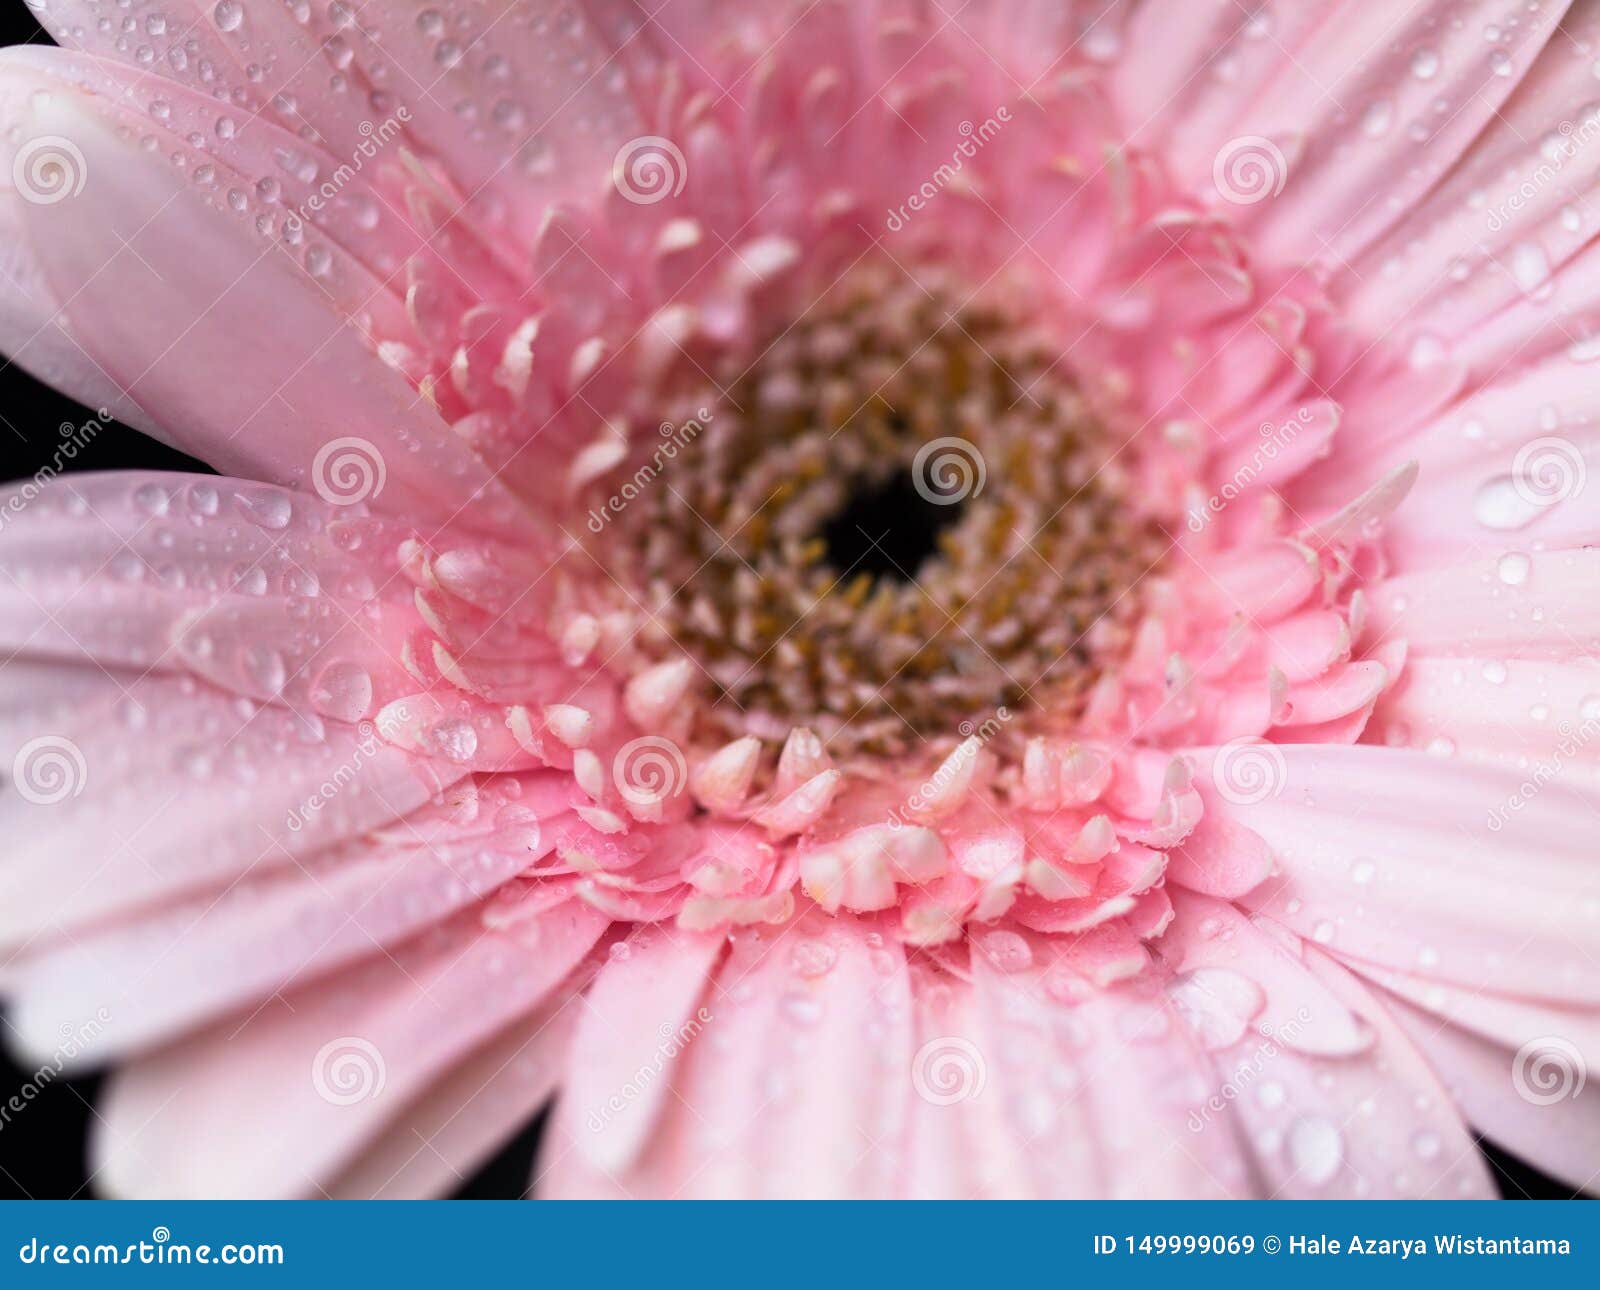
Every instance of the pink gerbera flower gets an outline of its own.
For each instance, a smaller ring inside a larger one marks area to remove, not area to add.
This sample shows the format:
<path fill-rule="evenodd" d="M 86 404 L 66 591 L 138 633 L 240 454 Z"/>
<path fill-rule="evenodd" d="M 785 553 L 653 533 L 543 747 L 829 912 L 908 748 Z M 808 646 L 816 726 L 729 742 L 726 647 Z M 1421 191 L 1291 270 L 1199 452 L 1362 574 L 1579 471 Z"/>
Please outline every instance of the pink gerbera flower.
<path fill-rule="evenodd" d="M 1600 1161 L 1600 1112 L 1584 1066 L 1600 1052 L 1600 873 L 1594 859 L 1600 707 L 1592 359 L 1600 354 L 1600 261 L 1589 194 L 1600 153 L 1600 18 L 1586 5 L 829 1 L 744 7 L 701 0 L 398 4 L 344 0 L 36 0 L 64 51 L 11 49 L 0 65 L 1 346 L 62 389 L 210 462 L 224 477 L 108 474 L 26 482 L 0 501 L 6 857 L 0 899 L 11 1024 L 28 1050 L 116 1062 L 95 1146 L 102 1185 L 126 1194 L 419 1194 L 446 1188 L 555 1097 L 533 1187 L 540 1195 L 1493 1195 L 1467 1123 L 1580 1188 Z"/>

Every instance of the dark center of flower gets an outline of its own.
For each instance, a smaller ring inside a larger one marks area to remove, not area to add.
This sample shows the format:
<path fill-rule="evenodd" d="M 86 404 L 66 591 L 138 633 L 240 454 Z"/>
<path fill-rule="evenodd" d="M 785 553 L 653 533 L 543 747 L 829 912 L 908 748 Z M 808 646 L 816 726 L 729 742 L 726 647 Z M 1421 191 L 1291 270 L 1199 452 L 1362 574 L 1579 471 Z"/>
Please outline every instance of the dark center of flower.
<path fill-rule="evenodd" d="M 878 581 L 903 584 L 915 581 L 925 562 L 937 554 L 940 535 L 961 519 L 961 503 L 946 504 L 929 498 L 917 489 L 912 472 L 901 472 L 881 483 L 854 491 L 841 511 L 823 525 L 821 532 L 828 564 L 841 575 L 865 574 Z"/>
<path fill-rule="evenodd" d="M 1062 368 L 1063 344 L 1040 326 L 1018 290 L 973 292 L 934 269 L 912 275 L 893 264 L 850 271 L 772 336 L 756 357 L 726 355 L 687 402 L 710 413 L 692 442 L 587 547 L 622 589 L 622 607 L 641 612 L 634 647 L 650 660 L 688 654 L 710 680 L 702 722 L 711 739 L 751 734 L 778 740 L 796 726 L 811 726 L 838 752 L 895 752 L 947 734 L 968 718 L 984 719 L 1000 706 L 1037 708 L 1069 726 L 1098 675 L 1124 653 L 1140 608 L 1137 585 L 1166 547 L 1159 530 L 1132 509 L 1118 448 Z"/>

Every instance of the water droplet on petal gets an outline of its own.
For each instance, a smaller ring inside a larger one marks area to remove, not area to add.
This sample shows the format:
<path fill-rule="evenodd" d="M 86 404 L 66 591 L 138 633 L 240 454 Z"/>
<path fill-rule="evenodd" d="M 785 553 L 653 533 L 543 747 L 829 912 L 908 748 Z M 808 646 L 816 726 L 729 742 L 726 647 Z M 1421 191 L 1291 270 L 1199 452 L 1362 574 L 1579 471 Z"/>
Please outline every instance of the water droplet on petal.
<path fill-rule="evenodd" d="M 1542 247 L 1532 242 L 1521 242 L 1512 247 L 1510 255 L 1510 272 L 1519 289 L 1532 298 L 1538 298 L 1549 293 L 1552 285 L 1550 263 Z"/>
<path fill-rule="evenodd" d="M 293 509 L 289 495 L 281 490 L 269 489 L 257 489 L 249 492 L 236 494 L 236 500 L 240 511 L 245 517 L 263 528 L 277 530 L 287 527 L 292 517 Z"/>
<path fill-rule="evenodd" d="M 1291 1160 L 1301 1180 L 1316 1188 L 1331 1181 L 1338 1171 L 1342 1162 L 1343 1142 L 1338 1128 L 1327 1120 L 1317 1117 L 1306 1117 L 1295 1121 L 1289 1131 L 1288 1144 Z"/>
<path fill-rule="evenodd" d="M 1033 955 L 1027 941 L 1017 933 L 1006 931 L 996 931 L 983 936 L 979 948 L 991 964 L 1000 971 L 1010 973 L 1024 970 L 1033 963 Z"/>
<path fill-rule="evenodd" d="M 156 516 L 164 515 L 168 509 L 170 498 L 166 489 L 156 483 L 147 483 L 137 488 L 133 495 L 134 503 L 142 510 L 148 514 Z"/>
<path fill-rule="evenodd" d="M 478 749 L 478 734 L 471 722 L 463 718 L 449 718 L 436 723 L 429 732 L 429 742 L 439 754 L 454 762 L 463 763 L 469 761 Z"/>
<path fill-rule="evenodd" d="M 1497 565 L 1497 574 L 1502 583 L 1512 586 L 1520 586 L 1526 582 L 1531 570 L 1531 561 L 1528 555 L 1518 552 L 1512 552 L 1502 556 Z"/>
<path fill-rule="evenodd" d="M 1543 510 L 1536 500 L 1523 494 L 1510 474 L 1494 477 L 1482 485 L 1475 496 L 1473 509 L 1476 520 L 1485 528 L 1500 531 L 1520 529 L 1533 521 Z"/>
<path fill-rule="evenodd" d="M 823 1009 L 821 1001 L 810 994 L 800 991 L 793 991 L 784 995 L 780 1001 L 780 1009 L 785 1017 L 797 1025 L 804 1027 L 814 1026 L 822 1017 Z"/>
<path fill-rule="evenodd" d="M 287 671 L 282 655 L 269 647 L 253 646 L 246 653 L 244 661 L 246 674 L 253 685 L 268 695 L 277 695 L 287 679 Z"/>
<path fill-rule="evenodd" d="M 1390 127 L 1393 117 L 1392 104 L 1387 100 L 1378 100 L 1370 105 L 1362 117 L 1361 126 L 1362 131 L 1368 138 L 1377 138 L 1386 133 Z"/>
<path fill-rule="evenodd" d="M 318 676 L 311 695 L 312 702 L 318 711 L 335 720 L 354 722 L 367 715 L 373 701 L 373 685 L 368 671 L 360 664 L 348 661 L 338 661 L 327 666 Z"/>
<path fill-rule="evenodd" d="M 798 943 L 791 954 L 791 964 L 800 975 L 809 978 L 825 976 L 835 965 L 837 958 L 836 951 L 824 941 L 816 939 L 807 939 Z"/>

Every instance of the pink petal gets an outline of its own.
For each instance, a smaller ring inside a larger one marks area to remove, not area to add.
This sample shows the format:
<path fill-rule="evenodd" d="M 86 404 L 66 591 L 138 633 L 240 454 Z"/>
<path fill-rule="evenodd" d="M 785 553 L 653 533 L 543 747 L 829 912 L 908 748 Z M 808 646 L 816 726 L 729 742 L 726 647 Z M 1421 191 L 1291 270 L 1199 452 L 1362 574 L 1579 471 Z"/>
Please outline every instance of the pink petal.
<path fill-rule="evenodd" d="M 1291 1198 L 1361 1197 L 1375 1194 L 1432 1198 L 1493 1197 L 1496 1191 L 1474 1142 L 1428 1064 L 1383 1007 L 1353 976 L 1313 949 L 1307 949 L 1307 968 L 1324 983 L 1329 994 L 1359 1017 L 1374 1039 L 1368 1052 L 1334 1062 L 1309 1058 L 1288 1045 L 1295 1021 L 1284 1030 L 1250 1034 L 1237 1045 L 1213 1055 L 1222 1081 L 1206 1110 L 1202 1131 L 1208 1136 L 1226 1132 L 1232 1124 L 1250 1144 L 1268 1196 Z"/>
<path fill-rule="evenodd" d="M 666 1107 L 676 1061 L 699 1036 L 717 1005 L 712 999 L 697 1013 L 709 975 L 725 943 L 725 936 L 686 933 L 661 925 L 639 928 L 618 944 L 584 999 L 560 1114 L 571 1123 L 567 1131 L 596 1170 L 610 1174 L 624 1174 L 636 1159 Z"/>
<path fill-rule="evenodd" d="M 328 984 L 314 985 L 120 1070 L 111 1085 L 94 1146 L 95 1165 L 110 1190 L 126 1196 L 279 1196 L 309 1194 L 336 1175 L 408 1100 L 507 1023 L 531 1011 L 560 984 L 602 932 L 606 921 L 572 901 L 513 933 L 487 933 L 472 914 Z"/>
<path fill-rule="evenodd" d="M 387 746 L 373 733 L 233 697 L 191 680 L 12 661 L 0 725 L 0 753 L 11 767 L 29 763 L 42 773 L 53 763 L 67 778 L 41 783 L 32 800 L 13 788 L 0 797 L 0 825 L 14 841 L 0 880 L 0 940 L 13 941 L 68 929 L 178 895 L 225 884 L 250 871 L 263 872 L 406 814 L 460 774 Z"/>
<path fill-rule="evenodd" d="M 1529 1035 L 1526 1048 L 1512 1049 L 1457 1028 L 1396 998 L 1389 1003 L 1395 1019 L 1434 1060 L 1450 1095 L 1478 1130 L 1537 1167 L 1589 1192 L 1595 1189 L 1595 1162 L 1600 1153 L 1600 1094 L 1591 1078 L 1578 1078 L 1583 1066 L 1576 1064 L 1561 1035 Z"/>
<path fill-rule="evenodd" d="M 1563 658 L 1593 650 L 1600 641 L 1600 600 L 1590 593 L 1600 575 L 1600 549 L 1534 551 L 1517 568 L 1517 581 L 1508 581 L 1500 557 L 1391 578 L 1371 590 L 1368 638 L 1403 637 L 1416 653 L 1490 658 L 1521 657 Z"/>
<path fill-rule="evenodd" d="M 378 952 L 480 900 L 554 848 L 554 832 L 512 810 L 502 810 L 503 795 L 472 808 L 491 818 L 476 824 L 452 821 L 462 810 L 453 804 L 419 813 L 380 842 L 363 839 L 257 878 L 246 877 L 220 895 L 212 893 L 98 932 L 80 933 L 19 964 L 8 981 L 13 1025 L 21 1041 L 49 1054 L 59 1045 L 59 1018 L 95 1015 L 103 1007 L 111 1014 L 85 1056 L 99 1062 L 168 1038 L 228 1010 L 307 983 L 335 968 Z"/>
<path fill-rule="evenodd" d="M 562 1079 L 580 1006 L 560 991 L 558 997 L 481 1047 L 429 1088 L 384 1129 L 382 1136 L 340 1173 L 325 1189 L 331 1197 L 358 1199 L 404 1199 L 433 1197 L 457 1189 L 497 1148 L 545 1105 Z"/>
<path fill-rule="evenodd" d="M 991 1099 L 1008 1136 L 1013 1171 L 1005 1195 L 1228 1198 L 1250 1194 L 1251 1179 L 1236 1145 L 1221 1134 L 1200 1140 L 1187 1126 L 1209 1084 L 1206 1061 L 1168 1003 L 1148 980 L 1092 994 L 1069 1010 L 1051 1000 L 1041 971 L 1003 974 L 981 956 L 974 956 L 974 978 L 983 1037 L 978 1046 L 991 1078 L 979 1100 Z"/>
<path fill-rule="evenodd" d="M 1413 658 L 1407 663 L 1398 686 L 1382 699 L 1373 717 L 1373 741 L 1422 749 L 1453 750 L 1461 756 L 1492 763 L 1516 774 L 1518 800 L 1551 779 L 1567 775 L 1600 759 L 1600 740 L 1595 739 L 1600 713 L 1600 663 L 1586 657 L 1563 661 L 1463 658 Z M 1514 810 L 1509 800 L 1501 805 Z"/>
<path fill-rule="evenodd" d="M 481 527 L 500 525 L 513 532 L 526 521 L 481 464 L 396 373 L 381 363 L 355 324 L 329 307 L 328 289 L 278 240 L 214 209 L 158 154 L 145 153 L 101 114 L 113 111 L 106 98 L 88 100 L 36 66 L 71 68 L 71 56 L 49 54 L 5 57 L 4 74 L 49 92 L 27 96 L 27 113 L 11 122 L 19 147 L 31 137 L 71 138 L 92 178 L 64 215 L 53 207 L 28 205 L 23 220 L 42 270 L 87 354 L 185 449 L 226 473 L 310 487 L 330 469 L 317 455 L 336 441 L 349 440 L 371 469 L 370 501 L 385 509 L 446 523 L 469 497 L 481 498 L 472 518 Z"/>
<path fill-rule="evenodd" d="M 1518 789 L 1518 776 L 1500 769 L 1380 747 L 1294 746 L 1280 747 L 1282 778 L 1260 801 L 1218 802 L 1216 808 L 1263 836 L 1277 858 L 1280 875 L 1244 897 L 1245 902 L 1337 954 L 1456 982 L 1475 982 L 1488 965 L 1507 992 L 1553 1000 L 1592 1001 L 1600 997 L 1600 925 L 1579 899 L 1589 885 L 1592 808 L 1588 796 L 1563 783 L 1550 783 L 1494 829 L 1488 814 Z"/>
<path fill-rule="evenodd" d="M 590 1168 L 570 1138 L 574 1121 L 566 1116 L 568 1139 L 555 1134 L 545 1150 L 539 1193 L 557 1197 L 621 1193 L 639 1196 L 864 1196 L 892 1194 L 896 1187 L 893 1144 L 904 1131 L 910 1052 L 910 989 L 903 958 L 892 941 L 877 950 L 868 945 L 866 926 L 848 917 L 812 916 L 780 935 L 748 929 L 737 934 L 705 1005 L 712 1017 L 672 1068 L 672 1092 L 659 1128 L 639 1162 L 613 1179 Z"/>
<path fill-rule="evenodd" d="M 364 507 L 337 507 L 311 495 L 238 480 L 160 471 L 65 476 L 36 498 L 22 485 L 0 490 L 0 510 L 15 505 L 0 532 L 0 647 L 145 669 L 192 672 L 238 694 L 290 703 L 301 711 L 355 723 L 414 686 L 396 660 L 402 643 L 418 623 L 406 586 L 393 579 L 394 554 L 406 531 L 368 516 Z"/>

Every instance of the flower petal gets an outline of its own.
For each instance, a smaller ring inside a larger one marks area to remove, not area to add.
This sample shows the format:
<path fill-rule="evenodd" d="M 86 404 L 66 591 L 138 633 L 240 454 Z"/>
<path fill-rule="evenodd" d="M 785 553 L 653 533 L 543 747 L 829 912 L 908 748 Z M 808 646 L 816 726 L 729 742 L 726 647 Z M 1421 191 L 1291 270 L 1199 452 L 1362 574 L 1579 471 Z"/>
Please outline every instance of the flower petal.
<path fill-rule="evenodd" d="M 530 1011 L 561 984 L 603 931 L 607 920 L 573 901 L 510 933 L 485 931 L 473 913 L 329 983 L 317 983 L 123 1069 L 113 1078 L 93 1146 L 94 1163 L 112 1192 L 127 1196 L 283 1196 L 313 1194 L 356 1154 L 406 1103 L 472 1049 Z"/>
<path fill-rule="evenodd" d="M 461 773 L 388 747 L 355 726 L 300 717 L 284 708 L 256 705 L 187 679 L 16 661 L 9 663 L 0 719 L 0 753 L 14 780 L 0 799 L 0 826 L 13 841 L 0 881 L 0 941 L 49 935 L 185 893 L 224 885 L 249 871 L 263 872 L 411 812 Z"/>
<path fill-rule="evenodd" d="M 160 424 L 173 443 L 226 473 L 306 487 L 339 485 L 324 450 L 355 447 L 371 464 L 366 496 L 375 506 L 444 524 L 474 497 L 471 520 L 480 529 L 500 525 L 514 532 L 527 523 L 520 508 L 402 378 L 380 361 L 354 321 L 329 308 L 328 289 L 285 246 L 242 218 L 208 206 L 195 184 L 118 132 L 107 100 L 90 98 L 8 51 L 0 72 L 44 92 L 27 95 L 25 112 L 7 121 L 13 143 L 2 160 L 38 139 L 68 139 L 83 160 L 84 189 L 63 205 L 26 205 L 23 221 L 43 272 L 86 354 Z"/>
<path fill-rule="evenodd" d="M 1472 983 L 1490 965 L 1506 991 L 1543 999 L 1592 1002 L 1600 997 L 1600 918 L 1578 898 L 1590 884 L 1593 800 L 1565 783 L 1551 783 L 1495 829 L 1488 815 L 1518 787 L 1515 773 L 1405 750 L 1301 745 L 1277 748 L 1281 777 L 1258 800 L 1220 801 L 1218 808 L 1264 837 L 1277 858 L 1280 875 L 1248 894 L 1243 901 L 1341 957 L 1369 961 L 1450 981 Z"/>

